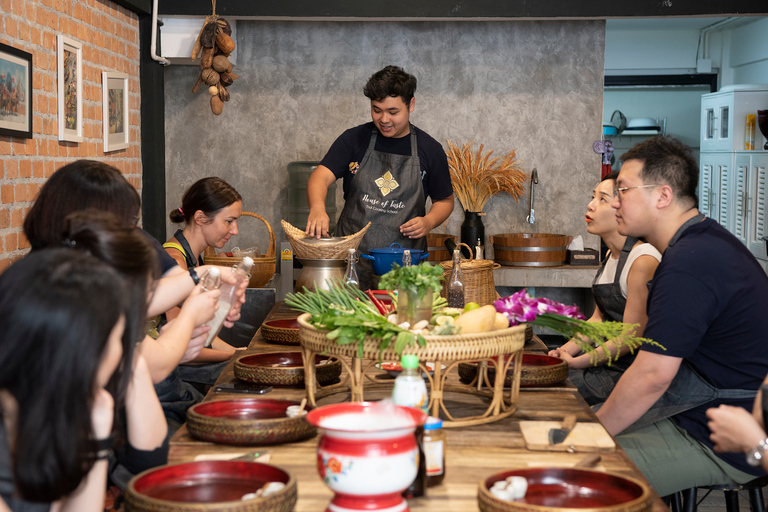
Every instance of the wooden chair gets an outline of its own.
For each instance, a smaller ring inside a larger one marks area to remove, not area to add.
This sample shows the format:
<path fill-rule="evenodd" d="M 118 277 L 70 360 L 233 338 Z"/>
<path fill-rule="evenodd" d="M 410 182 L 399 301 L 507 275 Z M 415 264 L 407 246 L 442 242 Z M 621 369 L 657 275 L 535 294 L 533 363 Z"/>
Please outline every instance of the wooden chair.
<path fill-rule="evenodd" d="M 750 507 L 751 512 L 765 512 L 765 504 L 762 492 L 762 488 L 768 485 L 768 476 L 762 476 L 744 484 L 730 484 L 706 486 L 687 489 L 664 498 L 668 503 L 672 512 L 696 512 L 697 508 L 697 489 L 706 489 L 710 491 L 724 491 L 725 495 L 726 508 L 726 512 L 739 512 L 739 491 L 745 490 L 749 493 Z"/>

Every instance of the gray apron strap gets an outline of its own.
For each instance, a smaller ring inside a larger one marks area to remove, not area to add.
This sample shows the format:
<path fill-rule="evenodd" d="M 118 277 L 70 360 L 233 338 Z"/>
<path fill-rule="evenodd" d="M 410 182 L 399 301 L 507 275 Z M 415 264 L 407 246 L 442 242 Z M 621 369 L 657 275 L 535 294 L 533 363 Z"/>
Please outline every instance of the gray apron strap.
<path fill-rule="evenodd" d="M 642 428 L 659 421 L 681 413 L 717 399 L 754 399 L 758 390 L 725 389 L 717 389 L 704 379 L 687 361 L 683 360 L 677 374 L 667 390 L 651 408 L 639 419 L 623 432 L 628 432 Z"/>

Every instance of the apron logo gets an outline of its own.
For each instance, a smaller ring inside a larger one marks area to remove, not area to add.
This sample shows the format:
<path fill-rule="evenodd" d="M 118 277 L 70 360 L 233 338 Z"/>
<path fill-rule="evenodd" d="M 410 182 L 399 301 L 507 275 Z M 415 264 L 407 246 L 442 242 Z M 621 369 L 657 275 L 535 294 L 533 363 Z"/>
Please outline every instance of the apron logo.
<path fill-rule="evenodd" d="M 386 196 L 395 189 L 399 187 L 399 183 L 395 180 L 390 171 L 387 171 L 383 176 L 375 180 L 375 184 L 379 187 L 379 189 L 383 196 Z"/>
<path fill-rule="evenodd" d="M 358 162 L 351 162 L 349 165 L 349 170 L 354 176 L 358 171 L 360 166 Z"/>

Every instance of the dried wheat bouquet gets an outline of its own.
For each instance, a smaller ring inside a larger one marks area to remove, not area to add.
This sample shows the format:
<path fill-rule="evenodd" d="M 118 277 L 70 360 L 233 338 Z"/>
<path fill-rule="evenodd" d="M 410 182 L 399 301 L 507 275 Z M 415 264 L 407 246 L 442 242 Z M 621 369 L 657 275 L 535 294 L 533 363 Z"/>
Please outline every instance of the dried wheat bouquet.
<path fill-rule="evenodd" d="M 527 175 L 522 171 L 521 164 L 516 161 L 516 149 L 509 153 L 504 157 L 492 157 L 493 151 L 483 155 L 483 143 L 474 153 L 474 143 L 464 144 L 460 149 L 451 142 L 447 141 L 448 149 L 447 154 L 454 192 L 465 210 L 471 212 L 482 212 L 486 203 L 492 196 L 502 192 L 508 193 L 517 201 L 523 191 Z"/>

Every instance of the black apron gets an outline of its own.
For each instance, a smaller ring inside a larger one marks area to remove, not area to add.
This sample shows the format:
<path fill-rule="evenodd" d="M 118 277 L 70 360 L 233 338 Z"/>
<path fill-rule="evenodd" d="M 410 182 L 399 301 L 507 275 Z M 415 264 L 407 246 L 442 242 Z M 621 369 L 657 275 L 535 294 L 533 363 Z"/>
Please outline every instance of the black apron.
<path fill-rule="evenodd" d="M 205 265 L 201 254 L 197 259 L 196 259 L 181 229 L 177 229 L 173 236 L 178 240 L 179 244 L 183 249 L 183 254 L 188 269 L 191 269 L 197 267 L 199 263 L 200 266 Z M 165 247 L 169 247 L 168 242 L 162 246 Z"/>
<path fill-rule="evenodd" d="M 597 284 L 604 270 L 610 256 L 606 256 L 592 283 L 592 291 L 596 305 L 602 313 L 605 320 L 619 322 L 623 321 L 624 310 L 626 306 L 626 299 L 621 292 L 620 278 L 631 251 L 639 239 L 632 237 L 627 237 L 618 259 L 613 283 Z M 605 366 L 609 370 L 623 372 L 629 367 L 636 357 L 636 352 L 627 354 L 616 361 L 612 361 L 610 366 Z"/>
<path fill-rule="evenodd" d="M 651 408 L 639 419 L 623 432 L 628 432 L 639 429 L 702 405 L 717 399 L 754 399 L 758 390 L 727 389 L 720 389 L 716 388 L 700 375 L 693 368 L 684 358 L 679 369 L 667 390 Z M 685 230 L 706 218 L 703 214 L 699 214 L 686 222 L 680 227 L 670 241 L 667 247 L 672 247 L 682 235 Z M 652 289 L 653 279 L 648 284 L 649 289 Z"/>
<path fill-rule="evenodd" d="M 405 248 L 427 250 L 426 237 L 411 239 L 401 234 L 399 229 L 402 224 L 415 217 L 423 217 L 426 212 L 415 128 L 410 124 L 411 156 L 380 152 L 375 150 L 378 130 L 374 128 L 368 147 L 358 170 L 350 184 L 345 204 L 337 223 L 334 236 L 346 236 L 358 233 L 370 220 L 372 224 L 360 243 L 358 249 L 362 254 L 371 249 L 387 247 L 396 242 Z M 357 269 L 360 290 L 374 289 L 374 276 L 371 261 L 360 258 Z"/>

